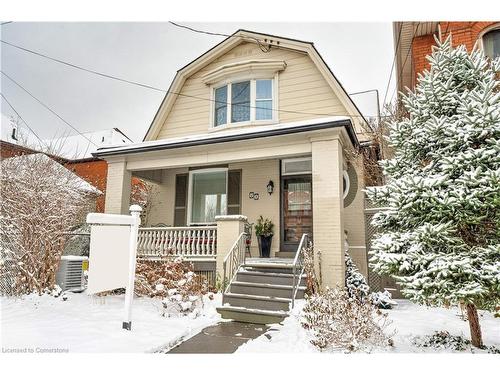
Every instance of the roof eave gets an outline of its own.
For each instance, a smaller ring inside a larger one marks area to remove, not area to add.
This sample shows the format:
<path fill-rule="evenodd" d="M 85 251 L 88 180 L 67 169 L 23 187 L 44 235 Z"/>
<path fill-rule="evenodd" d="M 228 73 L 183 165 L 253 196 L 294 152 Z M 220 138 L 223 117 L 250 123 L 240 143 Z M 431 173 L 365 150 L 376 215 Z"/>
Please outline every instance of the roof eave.
<path fill-rule="evenodd" d="M 297 126 L 290 128 L 279 128 L 258 132 L 227 135 L 205 139 L 198 139 L 181 141 L 176 143 L 155 144 L 151 145 L 146 144 L 143 146 L 126 149 L 106 149 L 98 150 L 92 154 L 100 158 L 111 156 L 121 156 L 140 153 L 197 146 L 219 144 L 237 141 L 241 141 L 262 138 L 308 132 L 332 128 L 344 127 L 351 142 L 354 147 L 360 147 L 351 120 L 347 119 L 343 120 L 333 121 Z"/>

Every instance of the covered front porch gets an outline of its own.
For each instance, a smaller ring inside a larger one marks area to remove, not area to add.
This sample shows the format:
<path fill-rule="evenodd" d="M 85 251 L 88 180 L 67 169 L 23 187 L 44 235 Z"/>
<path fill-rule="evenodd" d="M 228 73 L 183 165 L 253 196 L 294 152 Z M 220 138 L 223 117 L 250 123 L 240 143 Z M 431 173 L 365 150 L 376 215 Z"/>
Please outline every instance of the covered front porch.
<path fill-rule="evenodd" d="M 285 258 L 280 262 L 286 262 L 294 256 L 303 234 L 307 233 L 314 241 L 315 249 L 322 251 L 322 273 L 325 285 L 344 284 L 343 172 L 345 168 L 344 148 L 352 146 L 352 139 L 346 129 L 346 119 L 330 122 L 267 127 L 236 132 L 212 133 L 203 138 L 196 137 L 154 141 L 101 151 L 99 156 L 108 160 L 108 178 L 106 196 L 106 213 L 126 213 L 129 205 L 131 178 L 135 176 L 149 181 L 153 186 L 140 234 L 138 246 L 140 256 L 159 257 L 166 255 L 180 256 L 199 262 L 201 269 L 213 267 L 221 276 L 223 259 L 234 246 L 241 233 L 249 232 L 249 224 L 255 224 L 261 215 L 275 223 L 270 258 Z M 246 259 L 260 258 L 258 242 L 254 227 L 245 243 Z"/>

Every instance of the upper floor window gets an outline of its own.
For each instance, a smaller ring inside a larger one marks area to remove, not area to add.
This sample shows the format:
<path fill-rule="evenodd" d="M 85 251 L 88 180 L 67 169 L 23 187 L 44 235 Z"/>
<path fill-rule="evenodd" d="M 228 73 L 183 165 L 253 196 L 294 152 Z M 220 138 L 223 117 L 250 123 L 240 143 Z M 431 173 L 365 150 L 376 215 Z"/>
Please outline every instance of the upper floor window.
<path fill-rule="evenodd" d="M 500 56 L 500 29 L 496 29 L 486 33 L 483 37 L 483 46 L 485 55 L 493 59 Z"/>
<path fill-rule="evenodd" d="M 214 89 L 214 109 L 213 118 L 215 127 L 228 124 L 268 120 L 273 120 L 273 79 L 252 79 L 249 80 L 234 82 L 218 87 Z"/>

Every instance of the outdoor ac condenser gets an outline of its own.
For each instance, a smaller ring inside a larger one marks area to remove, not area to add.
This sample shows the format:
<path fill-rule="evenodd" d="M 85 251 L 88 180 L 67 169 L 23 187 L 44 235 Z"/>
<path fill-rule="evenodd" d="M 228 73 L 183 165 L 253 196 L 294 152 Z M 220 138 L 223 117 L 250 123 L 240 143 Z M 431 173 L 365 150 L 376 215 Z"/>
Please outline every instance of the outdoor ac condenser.
<path fill-rule="evenodd" d="M 64 291 L 82 292 L 86 287 L 84 271 L 88 265 L 88 257 L 82 256 L 75 256 L 70 255 L 66 256 L 62 256 L 58 270 L 56 274 L 56 282 L 60 287 Z"/>

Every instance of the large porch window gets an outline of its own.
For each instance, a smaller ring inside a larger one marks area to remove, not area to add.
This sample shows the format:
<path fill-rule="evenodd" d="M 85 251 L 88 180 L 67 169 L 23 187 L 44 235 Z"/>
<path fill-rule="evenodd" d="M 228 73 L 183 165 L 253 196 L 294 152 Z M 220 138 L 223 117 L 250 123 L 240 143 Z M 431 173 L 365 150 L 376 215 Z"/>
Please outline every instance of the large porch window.
<path fill-rule="evenodd" d="M 190 189 L 189 203 L 190 207 L 188 221 L 191 224 L 201 224 L 214 223 L 216 215 L 226 215 L 227 211 L 227 169 L 212 169 L 208 170 L 196 170 L 190 172 Z"/>

